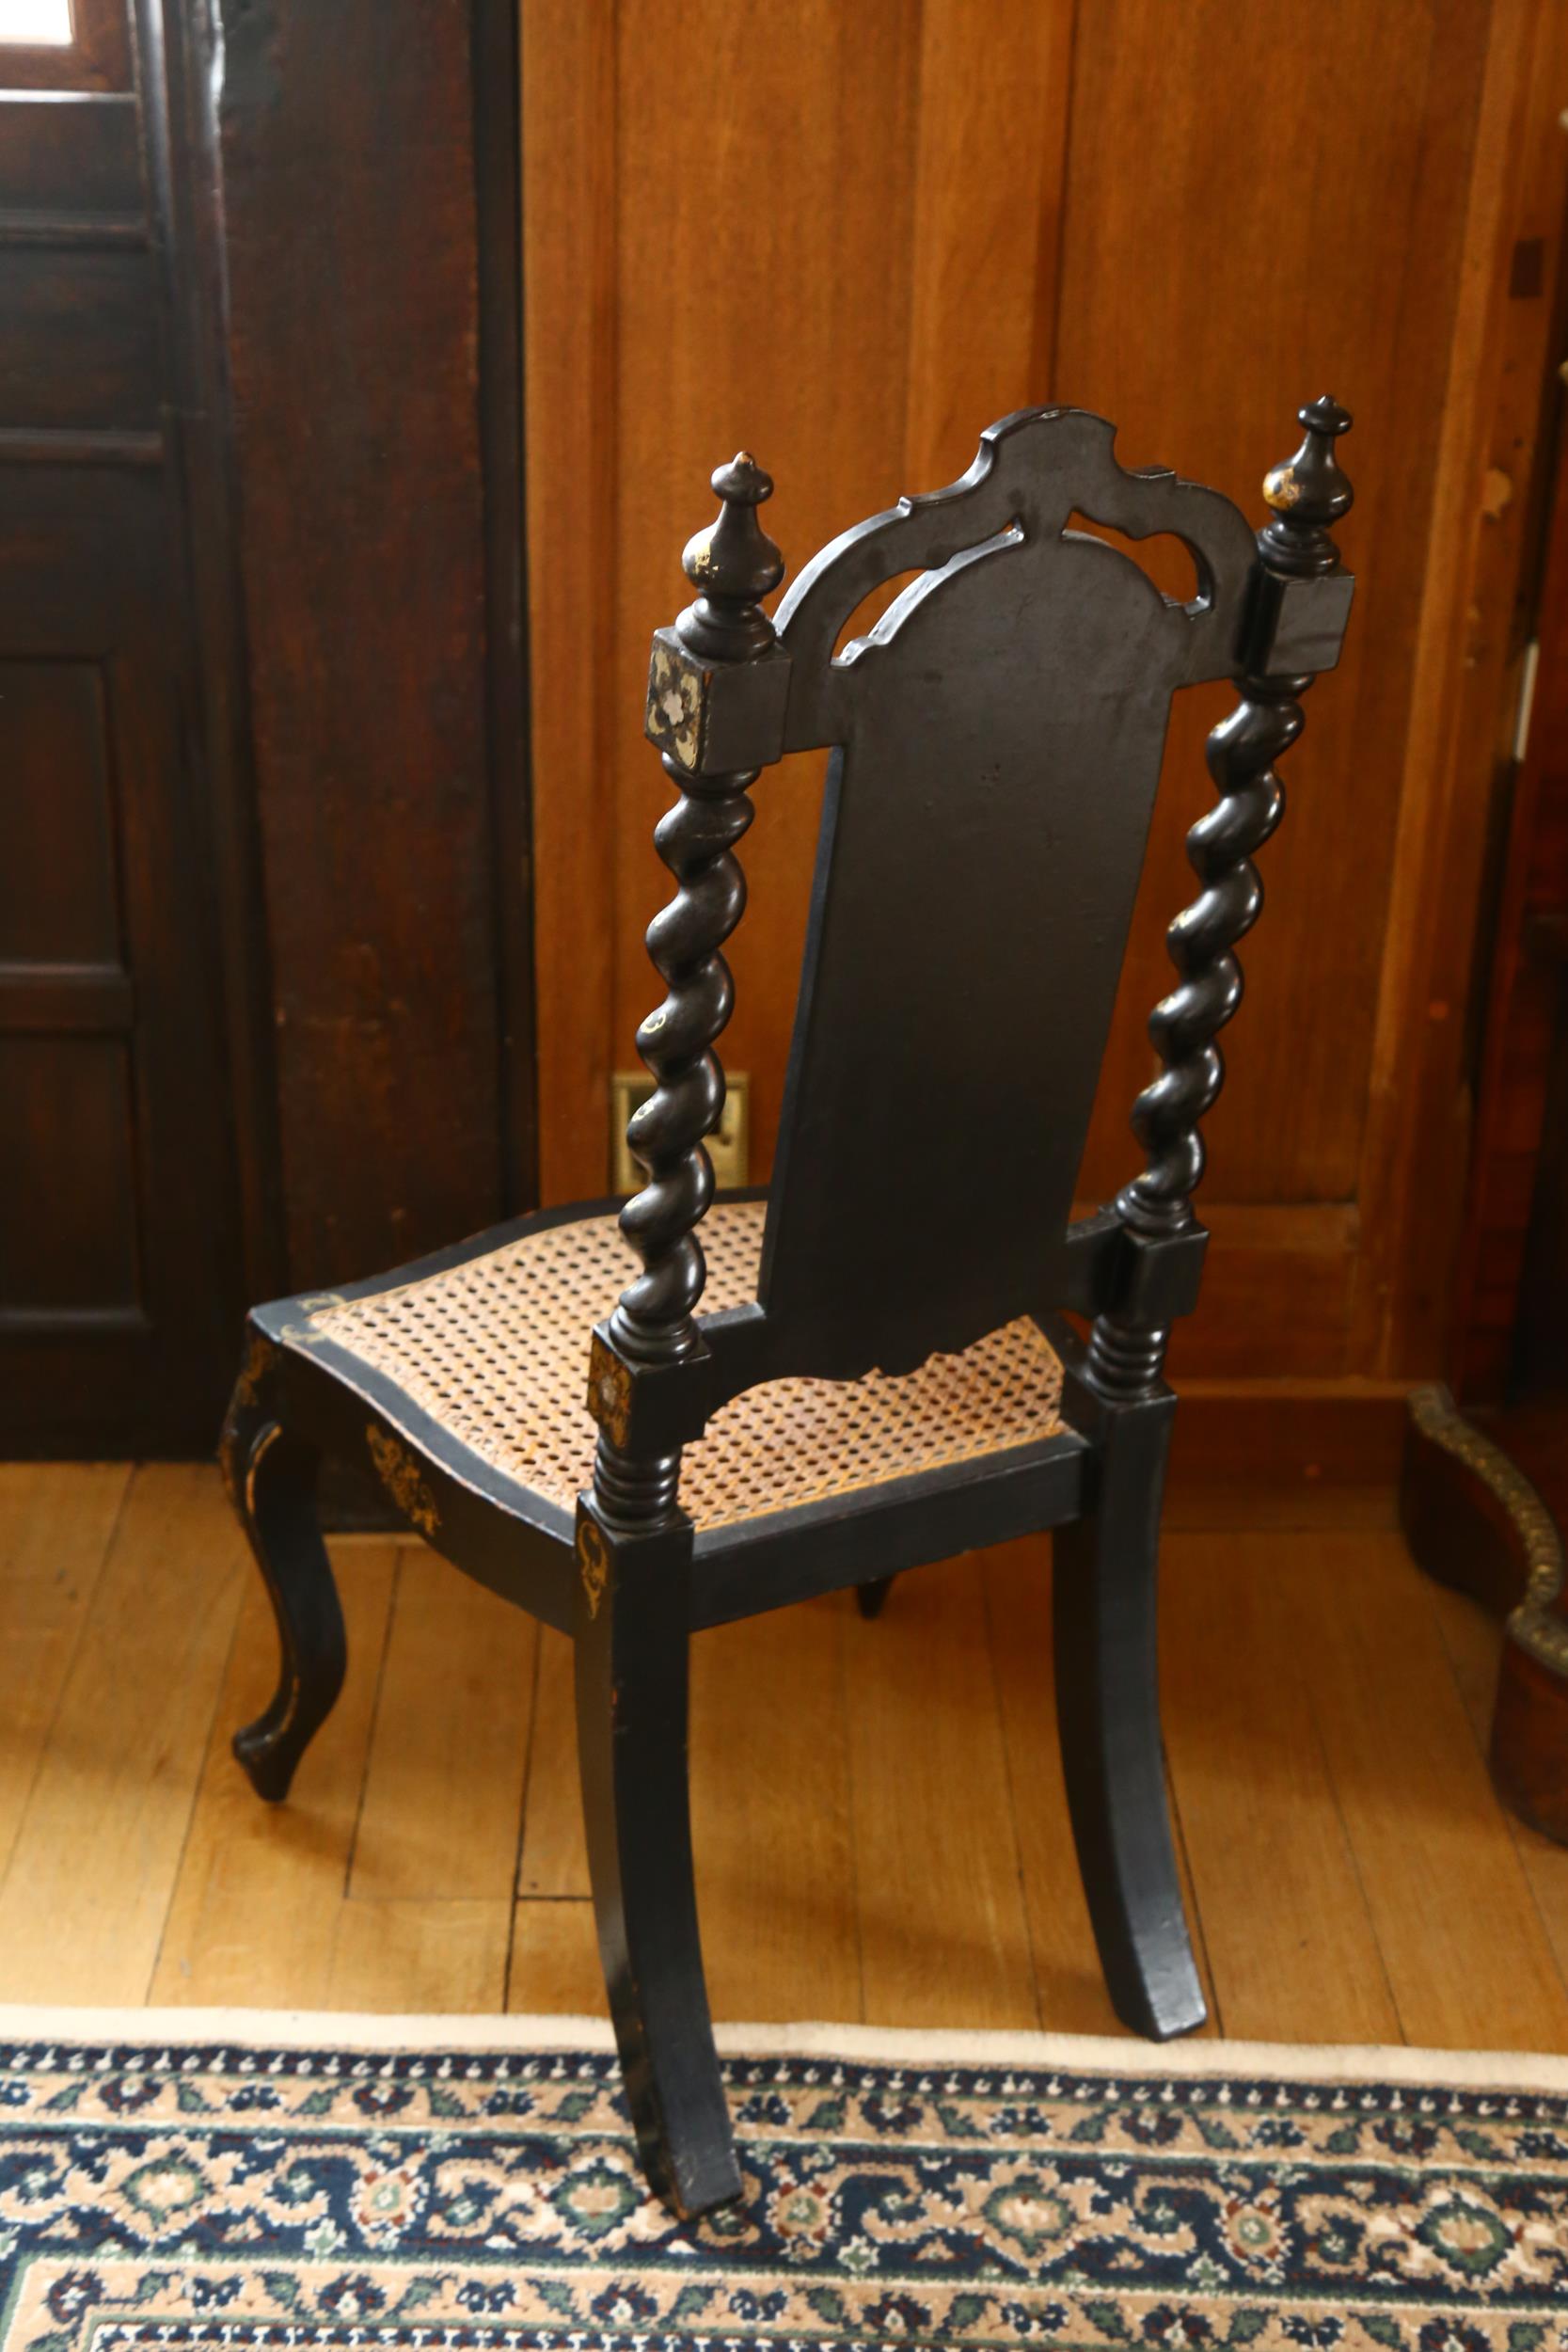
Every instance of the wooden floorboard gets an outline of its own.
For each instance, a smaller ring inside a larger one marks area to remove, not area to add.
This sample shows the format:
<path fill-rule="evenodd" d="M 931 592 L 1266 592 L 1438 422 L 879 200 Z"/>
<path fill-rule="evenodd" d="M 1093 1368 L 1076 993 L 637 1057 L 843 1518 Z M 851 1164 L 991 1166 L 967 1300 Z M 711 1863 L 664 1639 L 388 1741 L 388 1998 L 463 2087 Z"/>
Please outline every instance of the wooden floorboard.
<path fill-rule="evenodd" d="M 849 1739 L 844 1697 L 846 1653 L 863 1629 L 849 1596 L 841 1594 L 704 1633 L 692 1646 L 692 1727 L 693 1838 L 711 2000 L 716 2017 L 785 2021 L 808 2014 L 854 2022 L 863 2010 Z"/>
<path fill-rule="evenodd" d="M 511 1899 L 395 1899 L 343 1902 L 326 1996 L 320 2006 L 352 2010 L 495 2014 L 505 2010 L 512 1918 Z"/>
<path fill-rule="evenodd" d="M 592 1903 L 582 1897 L 519 1900 L 515 1907 L 506 2007 L 516 2013 L 600 2014 L 605 2006 Z"/>
<path fill-rule="evenodd" d="M 1430 1583 L 1426 1591 L 1481 1756 L 1487 1754 L 1499 1662 L 1497 1624 L 1467 1597 Z M 1568 1850 L 1508 1815 L 1510 1832 L 1560 1976 L 1568 1984 Z"/>
<path fill-rule="evenodd" d="M 1405 2041 L 1429 2046 L 1568 2050 L 1568 1996 L 1505 1815 L 1495 1796 L 1431 1609 L 1428 1587 L 1395 1535 L 1353 1537 L 1329 1532 L 1289 1564 L 1285 1577 L 1293 1590 L 1301 1670 L 1307 1680 Z"/>
<path fill-rule="evenodd" d="M 852 1604 L 838 1597 L 703 1633 L 693 1644 L 691 1713 L 692 1825 L 712 2008 L 716 2016 L 785 2020 L 807 2013 L 848 2020 L 861 2017 L 862 1999 L 851 1835 L 848 1755 L 842 1688 L 844 1640 Z M 571 1644 L 547 1630 L 543 1636 L 522 1837 L 511 2005 L 559 2010 L 570 1994 L 598 1996 L 593 1931 L 562 1907 L 562 1899 L 588 1897 L 588 1875 L 578 1789 Z"/>
<path fill-rule="evenodd" d="M 1178 1809 L 1212 1970 L 1221 1986 L 1223 2026 L 1233 2039 L 1383 2042 L 1400 2039 L 1400 2022 L 1302 1664 L 1294 1578 L 1283 1570 L 1288 1555 L 1316 1547 L 1312 1536 L 1226 1531 L 1169 1535 L 1164 1557 L 1163 1665 L 1166 1734 Z"/>
<path fill-rule="evenodd" d="M 587 1897 L 590 1890 L 578 1779 L 573 1683 L 574 1647 L 570 1638 L 549 1628 L 541 1628 L 517 1891 L 520 1897 Z"/>
<path fill-rule="evenodd" d="M 864 2013 L 868 2022 L 903 2026 L 1036 2027 L 1039 2021 L 1006 1756 L 987 1625 L 982 1560 L 973 1557 L 900 1578 L 878 1620 L 852 1620 L 845 1676 Z"/>
<path fill-rule="evenodd" d="M 396 1607 L 386 1651 L 347 1890 L 352 1906 L 383 1900 L 492 1901 L 508 1913 L 515 1881 L 534 1678 L 537 1624 L 420 1546 L 406 1546 L 401 1555 Z"/>
<path fill-rule="evenodd" d="M 116 1525 L 46 1739 L 0 1888 L 0 1999 L 120 2003 L 145 2002 L 182 1857 L 221 1680 L 239 1610 L 245 1550 L 214 1473 L 195 1466 L 155 1465 L 136 1471 Z"/>
<path fill-rule="evenodd" d="M 1067 1820 L 1065 1791 L 1058 1749 L 1051 1615 L 1051 1546 L 1048 1538 L 1037 1536 L 997 1548 L 985 1556 L 984 1572 L 989 1641 L 1007 1766 L 1007 1792 L 1014 1823 L 1037 2009 L 1041 2023 L 1053 2031 L 1113 2034 L 1124 2032 L 1104 1989 Z M 1198 1957 L 1211 2015 L 1207 2032 L 1216 2030 L 1216 2003 L 1200 1936 Z"/>
<path fill-rule="evenodd" d="M 351 1643 L 347 1688 L 282 1807 L 260 1804 L 229 1753 L 232 1730 L 266 1704 L 277 1663 L 269 1609 L 213 1474 L 198 1468 L 0 1467 L 0 1562 L 11 1617 L 0 1671 L 0 1998 L 486 2012 L 604 2007 L 577 1797 L 571 1648 L 412 1545 L 356 1538 L 333 1545 Z M 1498 1632 L 1472 1605 L 1420 1580 L 1392 1529 L 1388 1497 L 1318 1486 L 1270 1502 L 1185 1498 L 1166 1534 L 1163 1656 L 1173 1810 L 1214 2028 L 1249 2040 L 1418 2040 L 1456 2046 L 1568 2049 L 1568 1853 L 1513 1823 L 1496 1802 L 1483 1759 Z M 1113 2032 L 1066 1823 L 1052 1691 L 1049 1545 L 1037 1538 L 904 1577 L 872 1624 L 843 1595 L 698 1637 L 693 1652 L 692 1822 L 716 2015 Z"/>
<path fill-rule="evenodd" d="M 332 1548 L 348 1635 L 349 1670 L 339 1704 L 302 1760 L 287 1804 L 273 1805 L 259 1801 L 230 1751 L 233 1732 L 259 1714 L 272 1694 L 278 1650 L 268 1602 L 258 1576 L 247 1576 L 244 1607 L 215 1708 L 189 1831 L 148 1997 L 156 2004 L 319 2008 L 330 2005 L 335 1960 L 394 1594 L 398 1547 L 379 1540 Z"/>
<path fill-rule="evenodd" d="M 0 1873 L 8 1863 L 132 1477 L 126 1465 L 26 1464 L 0 1465 L 0 1590 L 6 1595 L 7 1634 L 0 1655 Z"/>

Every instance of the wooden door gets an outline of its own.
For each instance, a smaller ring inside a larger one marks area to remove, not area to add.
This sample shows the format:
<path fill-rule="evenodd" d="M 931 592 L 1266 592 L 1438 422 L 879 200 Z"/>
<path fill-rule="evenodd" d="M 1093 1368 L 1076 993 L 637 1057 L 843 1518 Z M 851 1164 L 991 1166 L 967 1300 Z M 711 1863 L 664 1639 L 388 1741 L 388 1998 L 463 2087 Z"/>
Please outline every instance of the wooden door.
<path fill-rule="evenodd" d="M 532 1099 L 520 527 L 515 16 L 506 0 L 77 0 L 71 42 L 0 52 L 0 1452 L 209 1451 L 250 1301 L 363 1276 L 531 1203 Z"/>
<path fill-rule="evenodd" d="M 0 54 L 0 1091 L 7 1135 L 0 1164 L 0 1401 L 7 1450 L 198 1449 L 211 1441 L 242 1283 L 207 802 L 185 565 L 184 503 L 172 433 L 171 344 L 159 251 L 166 223 L 145 165 L 158 153 L 162 108 L 136 70 L 137 35 L 123 0 L 75 0 L 73 40 Z"/>

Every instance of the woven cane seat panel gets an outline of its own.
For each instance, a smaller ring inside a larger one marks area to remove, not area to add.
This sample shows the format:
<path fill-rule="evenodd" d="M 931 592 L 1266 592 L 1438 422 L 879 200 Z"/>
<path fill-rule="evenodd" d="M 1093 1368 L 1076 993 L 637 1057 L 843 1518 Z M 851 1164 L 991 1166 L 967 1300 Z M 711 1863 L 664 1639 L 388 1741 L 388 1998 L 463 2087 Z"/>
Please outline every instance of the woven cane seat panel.
<path fill-rule="evenodd" d="M 632 1265 L 613 1216 L 558 1224 L 395 1291 L 324 1308 L 309 1315 L 311 1329 L 393 1381 L 412 1403 L 496 1470 L 569 1511 L 591 1480 L 595 1431 L 585 1403 L 590 1329 L 610 1311 Z M 1024 1318 L 984 1338 L 959 1356 L 935 1357 L 914 1374 L 894 1377 L 874 1372 L 852 1383 L 786 1377 L 746 1391 L 720 1411 L 684 1455 L 679 1499 L 700 1528 L 722 1527 L 1046 1438 L 1060 1430 L 1061 1363 L 1035 1325 Z M 700 1229 L 709 1269 L 705 1311 L 736 1306 L 753 1298 L 767 1202 L 717 1202 Z"/>

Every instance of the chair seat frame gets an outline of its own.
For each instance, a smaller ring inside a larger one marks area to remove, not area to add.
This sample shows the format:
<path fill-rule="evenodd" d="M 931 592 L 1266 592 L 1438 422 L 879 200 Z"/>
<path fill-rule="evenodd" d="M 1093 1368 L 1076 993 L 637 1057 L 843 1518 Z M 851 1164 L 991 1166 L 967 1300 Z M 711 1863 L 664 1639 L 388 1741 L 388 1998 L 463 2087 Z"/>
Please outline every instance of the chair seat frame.
<path fill-rule="evenodd" d="M 658 1086 L 629 1132 L 650 1183 L 628 1203 L 594 1200 L 516 1219 L 380 1279 L 255 1309 L 220 1453 L 228 1486 L 272 1596 L 283 1656 L 277 1696 L 234 1745 L 259 1794 L 278 1802 L 340 1690 L 347 1662 L 342 1619 L 314 1504 L 322 1456 L 359 1465 L 410 1527 L 466 1574 L 575 1640 L 579 1759 L 599 1944 L 639 2149 L 650 2182 L 680 2213 L 692 2216 L 743 2193 L 708 2013 L 697 1925 L 687 1783 L 688 1648 L 692 1632 L 847 1586 L 873 1614 L 895 1574 L 974 1547 L 1053 1529 L 1055 1669 L 1063 1760 L 1074 1839 L 1108 1991 L 1126 2024 L 1159 2039 L 1194 2028 L 1206 2013 L 1183 1909 L 1165 1795 L 1159 1716 L 1155 1597 L 1160 1513 L 1175 1396 L 1162 1373 L 1170 1326 L 1196 1306 L 1207 1237 L 1190 1199 L 1203 1167 L 1198 1124 L 1224 1075 L 1213 1037 L 1241 998 L 1233 946 L 1261 905 L 1251 852 L 1275 830 L 1283 803 L 1272 763 L 1300 732 L 1300 694 L 1338 656 L 1352 586 L 1329 535 L 1352 499 L 1333 451 L 1350 418 L 1327 399 L 1300 410 L 1307 439 L 1264 485 L 1274 517 L 1257 535 L 1231 650 L 1239 706 L 1209 739 L 1219 803 L 1188 836 L 1202 892 L 1168 934 L 1180 981 L 1149 1023 L 1164 1068 L 1133 1110 L 1148 1164 L 1108 1208 L 1069 1224 L 1042 1262 L 1031 1312 L 1065 1366 L 1061 1430 L 1049 1438 L 736 1524 L 695 1528 L 677 1499 L 681 1451 L 740 1390 L 799 1370 L 854 1379 L 874 1360 L 848 1327 L 770 1315 L 765 1302 L 699 1318 L 704 1270 L 698 1232 L 713 1189 L 704 1141 L 722 1109 L 722 1074 L 711 1048 L 730 1008 L 721 947 L 745 901 L 732 846 L 750 820 L 749 786 L 786 744 L 791 629 L 799 642 L 834 564 L 850 582 L 919 507 L 941 539 L 995 499 L 1006 437 L 1078 413 L 1031 411 L 992 429 L 965 482 L 848 532 L 802 575 L 774 627 L 759 605 L 783 569 L 754 511 L 772 486 L 746 456 L 714 475 L 721 517 L 686 550 L 697 602 L 655 641 L 648 729 L 682 798 L 657 836 L 681 888 L 648 937 L 671 993 L 638 1036 Z M 489 1464 L 314 1319 L 325 1306 L 377 1297 L 562 1224 L 616 1213 L 644 1268 L 586 1345 L 587 1405 L 599 1425 L 594 1477 L 573 1514 Z M 1171 476 L 1118 476 L 1101 484 L 1112 520 L 1142 533 Z M 931 1341 L 940 1320 L 882 1333 L 883 1368 L 912 1371 L 935 1344 L 966 1344 L 974 1329 Z M 812 739 L 832 739 L 834 712 L 809 707 L 792 722 Z M 878 625 L 885 640 L 929 585 L 930 574 Z M 837 692 L 838 663 L 812 674 Z"/>

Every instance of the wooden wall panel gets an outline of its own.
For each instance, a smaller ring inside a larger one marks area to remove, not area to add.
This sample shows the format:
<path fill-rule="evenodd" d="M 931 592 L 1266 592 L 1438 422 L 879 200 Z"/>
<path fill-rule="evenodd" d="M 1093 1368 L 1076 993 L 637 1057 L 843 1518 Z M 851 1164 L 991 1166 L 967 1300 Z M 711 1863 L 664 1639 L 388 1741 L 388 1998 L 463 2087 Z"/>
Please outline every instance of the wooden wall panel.
<path fill-rule="evenodd" d="M 229 329 L 252 726 L 274 993 L 289 1281 L 302 1287 L 367 1275 L 494 1219 L 501 1207 L 503 1124 L 486 699 L 483 509 L 475 292 L 477 222 L 467 8 L 454 0 L 400 18 L 394 38 L 370 1 L 230 3 L 219 82 Z M 411 267 L 418 252 L 441 254 L 441 268 Z"/>
<path fill-rule="evenodd" d="M 7 320 L 7 350 L 0 374 L 0 427 L 26 426 L 35 430 L 151 428 L 157 425 L 162 384 L 152 264 L 147 250 L 80 251 L 68 273 L 60 268 L 56 251 L 46 247 L 0 252 L 0 313 Z"/>
<path fill-rule="evenodd" d="M 1541 574 L 1511 612 L 1491 596 L 1481 647 L 1523 675 L 1529 641 L 1539 649 L 1528 738 L 1508 798 L 1497 919 L 1487 977 L 1475 1105 L 1471 1183 L 1452 1289 L 1455 1304 L 1449 1382 L 1463 1406 L 1491 1404 L 1511 1387 L 1544 1385 L 1560 1341 L 1568 1278 L 1553 1281 L 1553 1249 L 1568 1246 L 1568 1219 L 1553 1216 L 1549 1174 L 1554 1044 L 1568 1008 L 1563 962 L 1551 945 L 1568 921 L 1568 449 L 1560 387 L 1545 400 L 1528 360 L 1546 307 L 1559 351 L 1568 288 L 1560 289 L 1554 316 L 1541 255 L 1568 205 L 1568 144 L 1559 121 L 1541 124 L 1525 159 L 1526 182 L 1501 330 L 1512 361 L 1513 394 L 1495 432 L 1484 536 L 1489 566 L 1504 563 L 1522 533 L 1528 545 L 1541 517 Z M 1555 10 L 1542 31 L 1546 56 L 1536 70 L 1550 88 L 1568 83 L 1568 13 Z M 1498 767 L 1515 749 L 1513 741 L 1481 745 L 1481 757 Z"/>
<path fill-rule="evenodd" d="M 1284 828 L 1262 860 L 1270 905 L 1243 956 L 1250 997 L 1227 1042 L 1231 1077 L 1208 1130 L 1215 1197 L 1248 1201 L 1349 1200 L 1355 1190 L 1400 777 L 1394 752 L 1405 723 L 1454 293 L 1486 13 L 1332 0 L 1304 42 L 1290 7 L 1216 1 L 1103 0 L 1080 18 L 1054 383 L 1062 392 L 1117 420 L 1123 464 L 1163 461 L 1226 491 L 1260 519 L 1260 476 L 1294 445 L 1294 405 L 1328 389 L 1358 417 L 1345 453 L 1358 502 L 1340 537 L 1360 580 L 1345 661 L 1308 699 L 1307 734 L 1283 769 L 1291 803 Z M 1112 1187 L 1128 1165 L 1123 1108 L 1149 1067 L 1142 1017 L 1169 983 L 1162 924 L 1193 891 L 1181 835 L 1212 796 L 1201 756 L 1201 729 L 1229 700 L 1221 688 L 1180 706 L 1084 1190 Z"/>
<path fill-rule="evenodd" d="M 1444 388 L 1441 439 L 1426 487 L 1432 519 L 1414 657 L 1409 725 L 1398 748 L 1402 786 L 1359 1191 L 1368 1243 L 1359 1262 L 1351 1349 L 1356 1360 L 1394 1374 L 1422 1375 L 1441 1366 L 1454 1297 L 1453 1268 L 1469 1158 L 1479 902 L 1509 763 L 1516 697 L 1509 678 L 1533 530 L 1530 474 L 1547 371 L 1561 358 L 1554 326 L 1562 271 L 1565 179 L 1561 117 L 1568 91 L 1568 19 L 1550 0 L 1493 0 L 1458 278 L 1457 322 Z M 1539 251 L 1522 275 L 1520 245 L 1539 237 Z"/>
<path fill-rule="evenodd" d="M 1062 171 L 1071 76 L 1072 10 L 1062 4 L 989 9 L 984 38 L 978 38 L 972 0 L 924 0 L 915 138 L 909 349 L 906 369 L 903 489 L 917 489 L 958 478 L 973 458 L 977 425 L 1035 399 L 1043 377 L 1037 354 L 1054 321 L 1061 228 Z M 983 332 L 966 331 L 980 303 L 986 308 Z M 991 305 L 984 289 L 1006 289 L 1008 298 Z"/>
<path fill-rule="evenodd" d="M 533 805 L 533 871 L 536 911 L 536 1045 L 541 1200 L 560 1201 L 605 1187 L 608 1081 L 613 1047 L 611 889 L 617 831 L 610 771 L 610 745 L 628 729 L 609 691 L 615 605 L 604 583 L 613 555 L 615 501 L 616 48 L 612 12 L 574 0 L 525 0 L 521 23 L 525 345 L 530 651 L 533 762 L 550 780 Z"/>
<path fill-rule="evenodd" d="M 569 495 L 548 491 L 556 520 L 531 534 L 537 616 L 557 560 L 571 578 L 607 532 L 614 602 L 607 633 L 560 631 L 562 700 L 594 707 L 574 745 L 536 698 L 537 907 L 543 1087 L 547 1199 L 603 1187 L 609 1149 L 605 1080 L 656 994 L 639 935 L 669 887 L 648 840 L 666 794 L 639 726 L 649 630 L 685 602 L 677 551 L 711 511 L 706 472 L 749 445 L 778 481 L 768 523 L 794 568 L 847 522 L 962 470 L 981 424 L 1026 401 L 1063 397 L 1116 417 L 1123 463 L 1172 462 L 1260 513 L 1259 477 L 1292 446 L 1296 403 L 1332 389 L 1359 417 L 1347 458 L 1359 496 L 1344 542 L 1361 581 L 1347 662 L 1313 694 L 1283 834 L 1265 853 L 1270 907 L 1245 954 L 1250 997 L 1230 1040 L 1232 1082 L 1211 1126 L 1214 1304 L 1181 1341 L 1183 1369 L 1323 1377 L 1402 1369 L 1410 1348 L 1394 1336 L 1418 1271 L 1382 1263 L 1369 1316 L 1367 1275 L 1401 1209 L 1380 1196 L 1380 1233 L 1369 1242 L 1362 1173 L 1387 1145 L 1374 1078 L 1397 1023 L 1426 1018 L 1427 969 L 1391 956 L 1396 840 L 1417 840 L 1435 771 L 1408 754 L 1433 570 L 1450 564 L 1479 492 L 1471 480 L 1442 524 L 1433 484 L 1445 465 L 1474 469 L 1489 376 L 1484 311 L 1465 288 L 1484 261 L 1486 191 L 1505 185 L 1542 0 L 1433 9 L 1421 0 L 1328 0 L 1307 41 L 1285 0 L 883 0 L 851 12 L 821 0 L 763 16 L 707 0 L 681 12 L 679 73 L 660 0 L 595 7 L 568 30 L 558 0 L 524 0 L 526 98 L 571 186 L 599 193 L 563 223 L 559 192 L 526 235 L 547 294 L 530 293 L 531 452 L 611 453 L 574 544 Z M 794 761 L 764 777 L 744 854 L 752 902 L 733 947 L 738 1004 L 722 1053 L 752 1074 L 752 1175 L 765 1176 L 776 1128 L 816 826 L 821 763 Z M 1181 839 L 1210 797 L 1200 745 L 1228 696 L 1215 688 L 1180 707 L 1082 1193 L 1103 1194 L 1133 1165 L 1126 1114 L 1151 1064 L 1142 1024 L 1168 982 L 1163 930 L 1193 890 Z M 1449 876 L 1449 926 L 1473 931 L 1481 877 L 1474 858 Z M 546 1004 L 586 961 L 590 1012 L 569 1011 L 552 1049 Z M 1448 404 L 1451 383 L 1471 387 L 1460 449 Z M 568 371 L 558 355 L 582 349 L 589 306 L 594 363 Z M 1542 85 L 1532 103 L 1543 121 L 1568 97 Z M 1457 1003 L 1468 945 L 1455 936 Z"/>
<path fill-rule="evenodd" d="M 682 543 L 714 510 L 706 475 L 741 447 L 752 448 L 778 483 L 768 527 L 797 562 L 856 515 L 891 502 L 904 485 L 903 443 L 920 17 L 904 0 L 874 0 L 850 11 L 834 0 L 800 0 L 788 9 L 738 11 L 726 0 L 705 0 L 682 11 L 682 47 L 702 64 L 715 135 L 694 135 L 690 116 L 668 101 L 669 11 L 660 0 L 637 0 L 620 11 L 619 144 L 621 162 L 616 610 L 612 709 L 634 717 L 612 734 L 616 860 L 614 1032 L 621 1059 L 658 989 L 639 945 L 642 927 L 671 888 L 649 840 L 670 796 L 657 758 L 639 737 L 650 612 L 671 613 L 689 597 L 677 564 Z M 753 1071 L 752 1149 L 770 1156 L 801 941 L 823 762 L 815 758 L 784 762 L 757 789 L 757 822 L 742 855 L 752 883 L 751 908 L 733 946 L 737 1007 L 728 1043 L 734 1065 Z"/>
<path fill-rule="evenodd" d="M 546 1200 L 603 1189 L 608 1180 L 608 1070 L 634 1058 L 629 1039 L 655 988 L 640 935 L 669 886 L 649 843 L 665 787 L 639 727 L 651 613 L 668 618 L 686 598 L 678 550 L 712 510 L 706 475 L 741 445 L 752 446 L 778 484 L 768 523 L 796 565 L 843 524 L 970 462 L 978 424 L 1031 398 L 1039 288 L 1053 269 L 1066 97 L 1071 9 L 1009 4 L 991 12 L 984 43 L 964 0 L 887 0 L 852 13 L 827 0 L 759 16 L 707 0 L 682 15 L 682 56 L 701 59 L 707 136 L 669 99 L 669 15 L 658 2 L 568 12 L 558 0 L 523 0 L 531 551 L 542 1189 Z M 816 758 L 790 761 L 766 780 L 744 854 L 752 900 L 733 949 L 738 1006 L 725 1046 L 732 1066 L 754 1070 L 752 1167 L 769 1164 L 793 1006 L 823 769 Z M 989 279 L 985 332 L 954 337 L 954 325 Z M 616 582 L 610 641 L 594 635 L 605 573 Z M 940 283 L 913 266 L 918 237 L 943 256 Z"/>

